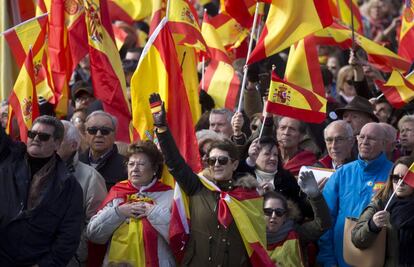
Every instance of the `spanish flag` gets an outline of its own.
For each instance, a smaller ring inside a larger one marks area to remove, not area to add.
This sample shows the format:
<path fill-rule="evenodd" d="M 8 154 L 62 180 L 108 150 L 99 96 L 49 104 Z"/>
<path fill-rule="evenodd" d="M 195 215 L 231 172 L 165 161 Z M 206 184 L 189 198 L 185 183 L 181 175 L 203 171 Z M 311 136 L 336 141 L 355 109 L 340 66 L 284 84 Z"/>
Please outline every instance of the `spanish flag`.
<path fill-rule="evenodd" d="M 239 90 L 240 81 L 231 63 L 231 61 L 214 27 L 210 22 L 207 13 L 205 13 L 202 28 L 202 33 L 207 43 L 211 58 L 211 59 L 204 75 L 204 85 L 202 80 L 201 86 L 214 100 L 217 108 L 226 108 L 232 111 L 235 107 Z"/>
<path fill-rule="evenodd" d="M 167 112 L 167 120 L 170 128 L 181 154 L 194 171 L 198 171 L 201 169 L 199 156 L 197 148 L 197 142 L 195 136 L 190 106 L 175 48 L 174 42 L 167 22 L 167 18 L 164 18 L 149 39 L 144 49 L 138 66 L 131 80 L 131 90 L 132 108 L 133 126 L 137 135 L 134 139 L 139 139 L 144 140 L 153 138 L 153 120 L 148 101 L 150 94 L 158 92 L 164 101 Z"/>
<path fill-rule="evenodd" d="M 414 164 L 412 164 L 409 169 L 405 175 L 403 179 L 403 181 L 411 187 L 414 188 Z"/>
<path fill-rule="evenodd" d="M 393 107 L 398 109 L 409 103 L 410 101 L 414 99 L 414 77 L 413 72 L 405 77 L 399 72 L 394 70 L 386 83 L 379 80 L 374 81 L 376 84 L 383 93 L 387 100 Z"/>
<path fill-rule="evenodd" d="M 369 62 L 382 71 L 386 72 L 390 72 L 395 69 L 406 72 L 410 66 L 410 63 L 405 59 L 399 56 L 390 50 L 371 40 L 355 32 L 355 42 L 367 53 Z M 319 44 L 332 45 L 338 45 L 343 48 L 352 48 L 352 31 L 348 27 L 334 22 L 331 26 L 315 33 L 316 42 Z"/>
<path fill-rule="evenodd" d="M 168 15 L 168 22 L 170 25 L 171 32 L 173 33 L 174 39 L 178 45 L 183 45 L 195 48 L 199 51 L 205 51 L 207 46 L 203 37 L 201 33 L 199 24 L 198 23 L 198 16 L 196 11 L 191 3 L 187 0 L 175 0 L 170 2 L 170 11 Z M 180 34 L 179 38 L 175 37 Z"/>
<path fill-rule="evenodd" d="M 31 129 L 34 119 L 39 116 L 39 110 L 36 91 L 35 78 L 35 71 L 33 63 L 33 56 L 30 47 L 27 52 L 27 56 L 21 69 L 15 84 L 12 92 L 9 98 L 9 105 L 15 117 L 16 116 L 19 127 L 20 133 L 20 138 L 23 142 L 27 143 L 27 133 L 29 129 Z"/>
<path fill-rule="evenodd" d="M 79 62 L 88 52 L 88 46 L 85 22 L 85 16 L 82 4 L 78 2 L 72 1 L 68 2 L 63 0 L 44 0 L 45 6 L 50 8 L 49 19 L 49 34 L 48 38 L 51 75 L 53 82 L 55 96 L 56 102 L 55 111 L 58 116 L 65 116 L 67 113 L 69 98 L 69 81 L 73 71 Z"/>
<path fill-rule="evenodd" d="M 252 27 L 253 21 L 253 16 L 249 10 L 250 7 L 255 5 L 255 1 L 253 0 L 220 0 L 220 8 L 222 13 L 224 12 L 236 20 L 239 24 L 245 28 L 249 29 Z"/>
<path fill-rule="evenodd" d="M 327 102 L 326 98 L 317 55 L 316 46 L 312 37 L 308 37 L 299 42 L 296 46 L 292 46 L 290 51 L 285 74 L 285 79 L 282 80 L 274 74 L 272 76 L 267 105 L 267 111 L 278 115 L 292 117 L 307 122 L 316 123 L 320 123 L 325 120 L 326 114 L 326 106 Z"/>
<path fill-rule="evenodd" d="M 333 17 L 337 18 L 350 27 L 351 27 L 353 19 L 354 30 L 361 34 L 364 34 L 363 29 L 362 16 L 361 16 L 357 0 L 330 0 L 329 3 L 330 10 Z M 352 12 L 350 11 L 352 7 Z"/>
<path fill-rule="evenodd" d="M 266 250 L 265 224 L 263 212 L 263 198 L 259 196 L 255 190 L 249 190 L 239 187 L 231 191 L 223 192 L 213 183 L 203 176 L 199 176 L 200 180 L 207 189 L 219 193 L 220 198 L 218 201 L 218 220 L 221 225 L 227 226 L 234 220 L 241 236 L 246 250 L 250 258 L 250 262 L 252 266 L 274 266 Z"/>
<path fill-rule="evenodd" d="M 282 0 L 273 0 L 271 4 L 268 16 L 264 27 L 257 44 L 248 61 L 248 65 L 254 63 L 279 52 L 309 35 L 328 26 L 333 23 L 328 4 L 328 0 L 292 0 L 288 1 Z"/>
<path fill-rule="evenodd" d="M 412 0 L 405 0 L 405 6 L 402 15 L 402 21 L 399 39 L 398 55 L 406 59 L 410 62 L 414 62 L 414 52 L 412 48 L 412 44 L 414 43 L 414 1 Z"/>
<path fill-rule="evenodd" d="M 35 78 L 37 94 L 41 96 L 51 103 L 55 102 L 51 79 L 49 74 L 46 39 L 48 24 L 48 18 L 46 13 L 40 16 L 33 18 L 18 25 L 4 32 L 4 36 L 11 51 L 15 59 L 16 64 L 19 69 L 22 68 L 27 58 L 29 50 L 31 49 L 33 58 L 33 62 L 35 70 Z"/>
<path fill-rule="evenodd" d="M 129 126 L 131 118 L 129 103 L 126 97 L 126 83 L 121 61 L 118 51 L 114 41 L 111 22 L 109 20 L 106 0 L 84 0 L 85 15 L 88 34 L 89 53 L 90 59 L 92 81 L 94 88 L 94 95 L 103 102 L 104 110 L 117 118 L 118 122 L 117 139 L 129 143 L 130 139 L 129 132 Z"/>
<path fill-rule="evenodd" d="M 291 266 L 304 267 L 301 248 L 299 237 L 298 233 L 293 230 L 291 230 L 288 234 L 285 240 L 267 246 L 268 253 L 274 263 L 278 266 Z"/>
<path fill-rule="evenodd" d="M 223 44 L 224 48 L 228 51 L 235 48 L 239 47 L 249 34 L 249 30 L 238 23 L 235 19 L 225 13 L 221 13 L 210 19 L 210 24 L 215 28 L 220 39 Z"/>
<path fill-rule="evenodd" d="M 119 20 L 124 21 L 131 24 L 135 21 L 142 20 L 151 15 L 152 5 L 152 1 L 146 0 L 109 0 L 108 5 L 109 13 L 111 21 Z"/>

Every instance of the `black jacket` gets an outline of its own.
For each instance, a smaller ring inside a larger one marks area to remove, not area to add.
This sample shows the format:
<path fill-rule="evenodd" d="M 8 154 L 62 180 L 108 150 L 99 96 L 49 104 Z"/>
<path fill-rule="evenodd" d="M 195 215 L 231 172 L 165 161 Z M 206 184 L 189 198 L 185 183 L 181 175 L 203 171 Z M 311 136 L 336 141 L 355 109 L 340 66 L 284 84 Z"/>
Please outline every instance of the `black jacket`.
<path fill-rule="evenodd" d="M 104 156 L 104 159 L 94 168 L 104 177 L 108 191 L 109 193 L 110 188 L 118 182 L 124 180 L 128 178 L 125 162 L 126 162 L 126 158 L 119 153 L 116 145 L 114 143 L 112 150 L 108 154 Z M 91 165 L 89 157 L 89 148 L 86 152 L 79 155 L 79 160 L 86 164 Z"/>
<path fill-rule="evenodd" d="M 78 246 L 83 222 L 83 199 L 82 190 L 75 178 L 69 174 L 63 161 L 56 155 L 57 159 L 55 167 L 51 173 L 51 179 L 44 192 L 40 204 L 31 210 L 27 210 L 27 197 L 30 185 L 31 176 L 26 154 L 26 147 L 20 143 L 14 145 L 5 134 L 3 129 L 0 129 L 0 152 L 1 156 L 0 169 L 0 266 L 31 266 L 35 264 L 42 266 L 65 266 L 74 255 Z"/>

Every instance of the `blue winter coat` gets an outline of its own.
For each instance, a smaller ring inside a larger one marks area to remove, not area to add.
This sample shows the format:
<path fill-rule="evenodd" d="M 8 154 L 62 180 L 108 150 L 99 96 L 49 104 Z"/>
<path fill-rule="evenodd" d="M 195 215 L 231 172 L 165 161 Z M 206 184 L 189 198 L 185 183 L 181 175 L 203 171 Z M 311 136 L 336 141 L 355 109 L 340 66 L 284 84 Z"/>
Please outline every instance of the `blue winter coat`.
<path fill-rule="evenodd" d="M 344 262 L 343 255 L 343 230 L 346 217 L 352 217 L 359 218 L 360 215 L 370 202 L 373 196 L 379 189 L 383 187 L 386 180 L 392 167 L 392 162 L 387 159 L 384 153 L 381 153 L 379 157 L 371 161 L 367 162 L 358 157 L 358 159 L 345 165 L 334 173 L 324 187 L 323 194 L 330 210 L 334 227 L 323 235 L 319 240 L 320 251 L 318 257 L 318 262 L 329 267 L 334 265 L 345 266 L 349 266 Z"/>

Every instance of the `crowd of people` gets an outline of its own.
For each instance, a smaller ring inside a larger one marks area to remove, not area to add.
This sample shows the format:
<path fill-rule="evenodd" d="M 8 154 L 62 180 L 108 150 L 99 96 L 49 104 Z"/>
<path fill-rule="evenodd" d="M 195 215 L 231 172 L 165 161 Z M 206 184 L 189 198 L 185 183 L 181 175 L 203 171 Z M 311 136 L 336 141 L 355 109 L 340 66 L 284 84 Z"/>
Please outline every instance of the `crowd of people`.
<path fill-rule="evenodd" d="M 374 83 L 375 78 L 385 80 L 386 76 L 367 62 L 359 51 L 320 45 L 318 50 L 322 76 L 328 102 L 325 122 L 319 124 L 307 123 L 297 119 L 263 112 L 273 65 L 281 78 L 286 65 L 286 51 L 249 66 L 246 88 L 239 89 L 244 101 L 238 111 L 215 107 L 214 100 L 204 91 L 200 92 L 200 103 L 203 113 L 195 126 L 198 147 L 192 147 L 200 153 L 201 173 L 192 169 L 180 153 L 169 127 L 162 99 L 155 93 L 148 100 L 153 108 L 154 139 L 127 143 L 116 141 L 117 118 L 104 111 L 101 102 L 95 98 L 90 76 L 88 56 L 80 62 L 72 77 L 70 108 L 66 119 L 57 119 L 49 103 L 39 101 L 41 116 L 37 117 L 28 131 L 26 144 L 18 141 L 20 134 L 15 126 L 7 135 L 5 129 L 9 119 L 7 100 L 0 103 L 0 266 L 334 266 L 349 266 L 344 257 L 344 230 L 346 217 L 356 218 L 357 222 L 351 233 L 352 244 L 362 251 L 372 246 L 383 228 L 386 232 L 385 254 L 383 266 L 414 266 L 414 184 L 403 180 L 414 160 L 414 108 L 410 103 L 397 111 L 384 97 Z M 401 1 L 383 0 L 359 1 L 365 36 L 396 51 L 398 47 L 397 36 L 400 25 Z M 127 86 L 138 64 L 142 49 L 128 41 L 120 50 Z M 180 248 L 172 246 L 171 234 L 177 225 L 177 214 L 189 225 L 183 230 Z M 329 169 L 333 174 L 318 180 L 312 171 L 299 172 L 302 166 Z M 178 185 L 188 204 L 178 214 L 176 199 Z M 212 17 L 218 13 L 218 3 L 212 1 L 204 6 Z M 163 182 L 169 173 L 177 183 L 176 187 Z M 242 64 L 235 64 L 236 71 L 242 76 Z M 143 27 L 142 21 L 133 26 Z"/>

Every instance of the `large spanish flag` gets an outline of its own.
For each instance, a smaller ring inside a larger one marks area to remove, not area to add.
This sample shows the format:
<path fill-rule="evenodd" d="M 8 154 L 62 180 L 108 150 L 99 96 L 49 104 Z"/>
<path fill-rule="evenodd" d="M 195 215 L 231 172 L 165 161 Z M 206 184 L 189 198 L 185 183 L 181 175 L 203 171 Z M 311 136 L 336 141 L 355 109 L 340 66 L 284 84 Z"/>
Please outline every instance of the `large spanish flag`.
<path fill-rule="evenodd" d="M 207 14 L 205 12 L 202 27 L 202 33 L 207 43 L 208 49 L 210 53 L 211 59 L 204 75 L 204 85 L 201 81 L 200 87 L 206 91 L 214 100 L 217 108 L 226 108 L 232 111 L 235 107 L 239 90 L 240 81 L 231 63 L 231 61 L 214 26 L 210 22 Z"/>
<path fill-rule="evenodd" d="M 21 141 L 27 142 L 27 133 L 29 129 L 31 129 L 34 120 L 39 114 L 39 110 L 36 91 L 35 78 L 35 71 L 33 63 L 33 58 L 32 51 L 29 49 L 27 52 L 26 60 L 24 62 L 17 79 L 12 92 L 9 98 L 9 105 L 12 109 L 8 112 L 12 112 L 14 116 L 16 116 L 19 128 Z"/>
<path fill-rule="evenodd" d="M 414 43 L 414 1 L 412 0 L 405 0 L 405 6 L 402 15 L 402 21 L 400 33 L 399 37 L 399 41 L 398 54 L 402 57 L 406 59 L 410 62 L 414 62 L 414 52 L 412 48 L 412 44 Z"/>
<path fill-rule="evenodd" d="M 108 16 L 108 12 L 106 0 L 86 0 L 84 3 L 86 23 L 88 32 L 88 38 L 91 73 L 95 96 L 102 101 L 104 110 L 114 116 L 118 119 L 117 139 L 129 143 L 130 139 L 129 130 L 129 126 L 131 119 L 130 107 L 126 95 L 126 83 L 118 50 L 115 44 L 113 35 L 112 26 Z"/>
<path fill-rule="evenodd" d="M 153 138 L 153 121 L 148 101 L 150 94 L 158 92 L 164 101 L 167 112 L 167 119 L 170 129 L 179 149 L 181 154 L 194 171 L 198 171 L 201 169 L 199 157 L 197 148 L 197 142 L 195 136 L 190 106 L 175 48 L 174 42 L 167 21 L 165 17 L 150 37 L 145 47 L 136 71 L 131 80 L 131 90 L 132 108 L 133 126 L 137 134 L 136 139 L 144 140 Z"/>
<path fill-rule="evenodd" d="M 38 17 L 33 18 L 18 25 L 4 32 L 4 36 L 11 51 L 15 59 L 16 65 L 20 70 L 24 64 L 30 49 L 31 49 L 33 57 L 33 62 L 35 69 L 36 79 L 36 88 L 38 96 L 41 96 L 52 103 L 55 102 L 50 75 L 49 76 L 46 39 L 48 24 L 48 20 L 47 13 Z"/>
<path fill-rule="evenodd" d="M 146 0 L 109 0 L 108 2 L 109 14 L 112 21 L 117 20 L 124 21 L 131 24 L 135 21 L 143 20 L 145 18 L 151 15 L 152 5 L 152 1 Z"/>
<path fill-rule="evenodd" d="M 48 38 L 49 50 L 50 66 L 54 89 L 55 97 L 57 101 L 55 108 L 56 116 L 64 116 L 67 114 L 69 98 L 69 81 L 72 73 L 78 63 L 88 52 L 87 38 L 85 22 L 85 16 L 82 4 L 76 1 L 52 0 L 43 0 L 44 7 L 49 9 L 49 34 Z"/>
<path fill-rule="evenodd" d="M 286 116 L 313 123 L 320 123 L 325 120 L 326 114 L 326 105 L 327 101 L 325 95 L 317 54 L 316 47 L 312 37 L 308 37 L 299 42 L 296 46 L 292 46 L 290 51 L 284 80 L 282 80 L 273 73 L 267 104 L 267 111 L 279 115 Z"/>
<path fill-rule="evenodd" d="M 330 25 L 333 21 L 328 4 L 328 0 L 292 0 L 288 1 L 282 0 L 273 0 L 271 4 L 267 19 L 264 27 L 257 44 L 249 59 L 248 64 L 256 62 L 279 52 L 309 35 Z"/>
<path fill-rule="evenodd" d="M 363 27 L 362 18 L 357 1 L 358 0 L 330 0 L 329 3 L 330 10 L 333 17 L 337 18 L 350 27 L 351 27 L 352 23 L 354 24 L 354 30 L 363 35 Z M 352 12 L 350 11 L 352 7 Z"/>
<path fill-rule="evenodd" d="M 368 61 L 381 70 L 385 72 L 390 72 L 395 69 L 406 72 L 410 66 L 410 63 L 405 59 L 399 56 L 390 50 L 371 40 L 355 32 L 355 42 L 368 54 Z M 343 48 L 352 48 L 352 31 L 348 27 L 334 22 L 331 26 L 315 33 L 316 42 L 319 44 L 332 45 L 337 45 Z"/>
<path fill-rule="evenodd" d="M 409 103 L 410 101 L 414 99 L 414 77 L 413 72 L 405 77 L 399 72 L 394 70 L 386 83 L 379 80 L 374 81 L 376 84 L 383 93 L 387 100 L 393 107 L 398 109 Z"/>

